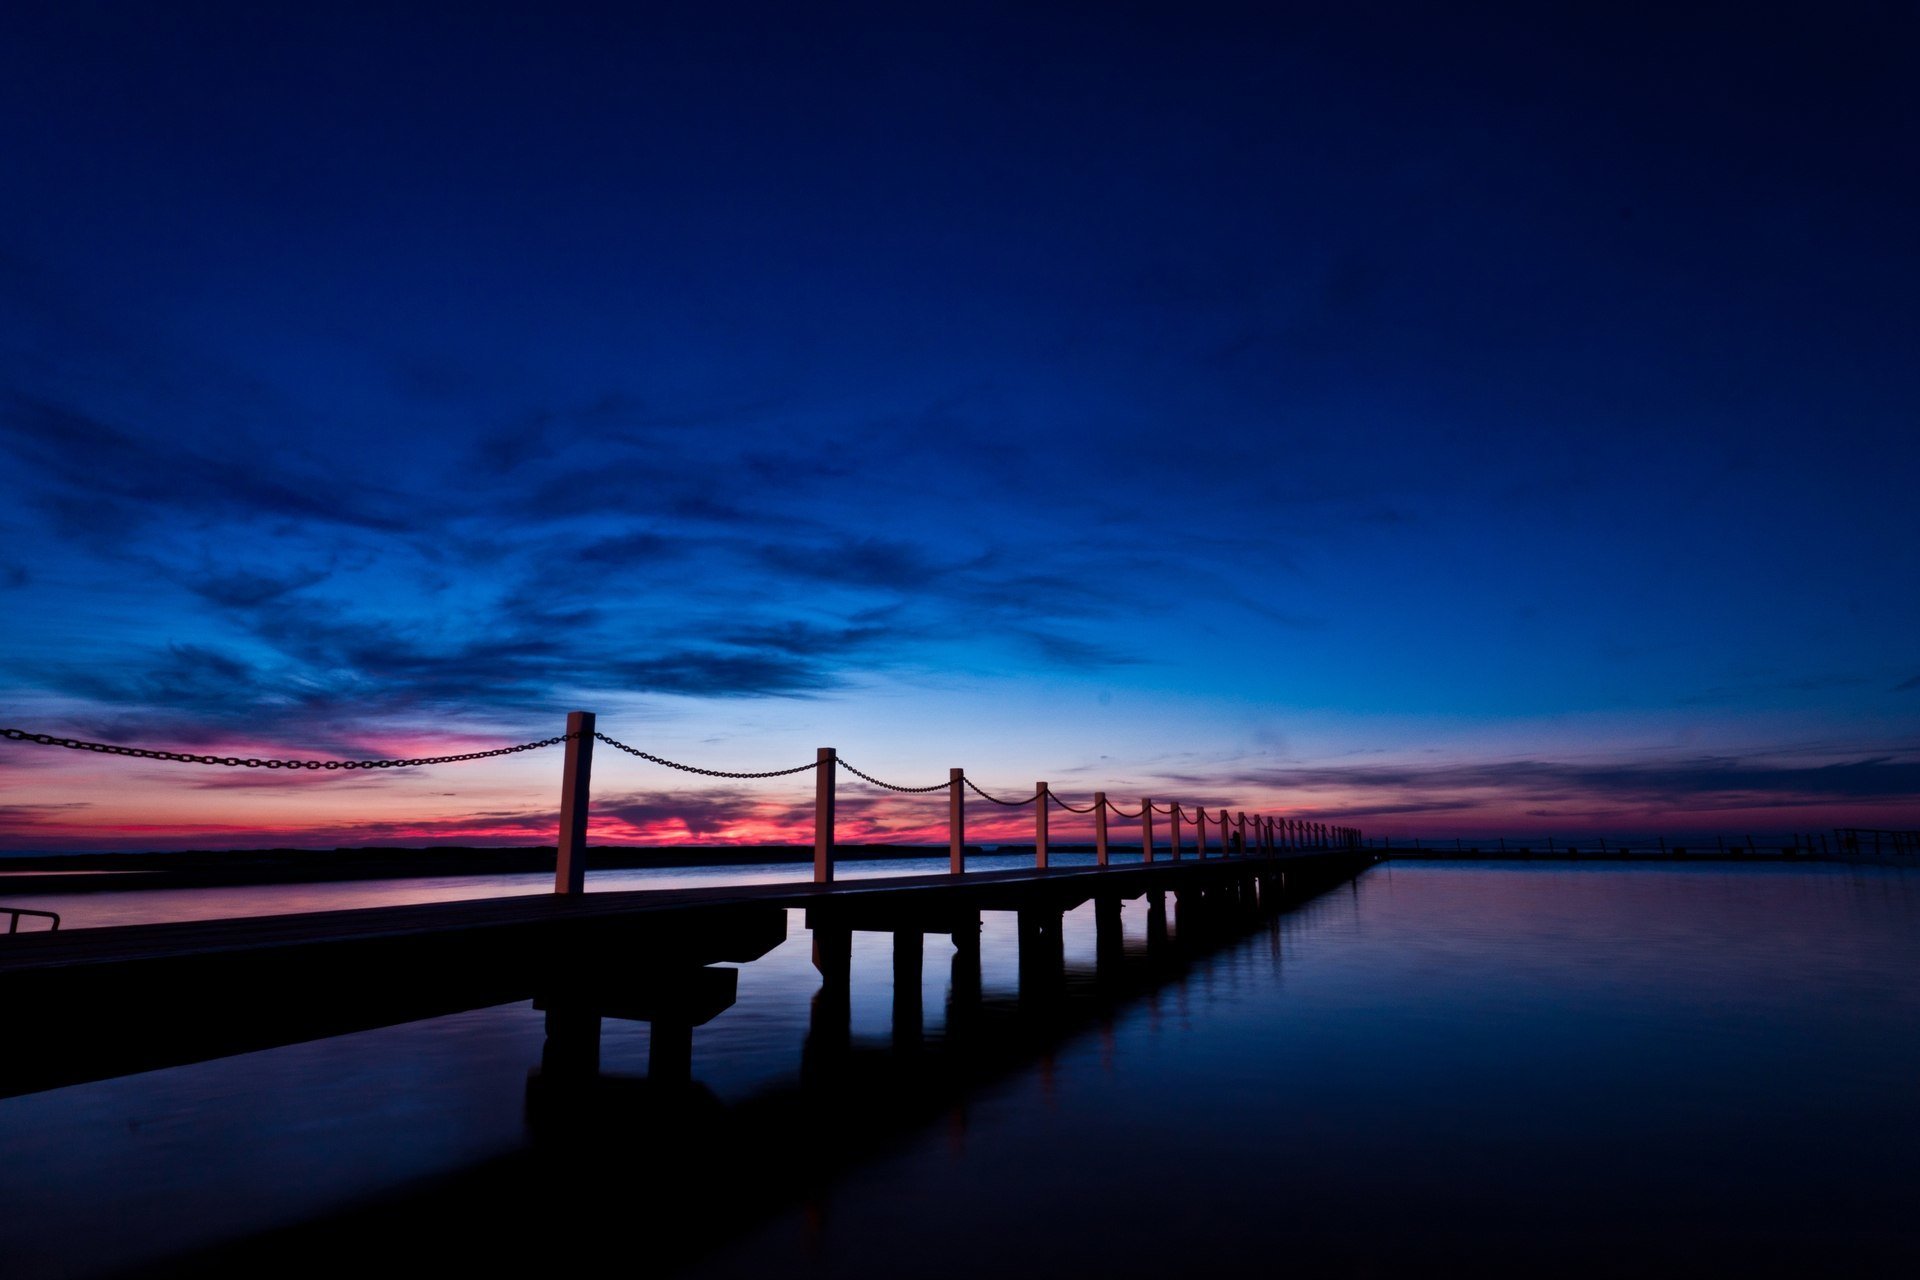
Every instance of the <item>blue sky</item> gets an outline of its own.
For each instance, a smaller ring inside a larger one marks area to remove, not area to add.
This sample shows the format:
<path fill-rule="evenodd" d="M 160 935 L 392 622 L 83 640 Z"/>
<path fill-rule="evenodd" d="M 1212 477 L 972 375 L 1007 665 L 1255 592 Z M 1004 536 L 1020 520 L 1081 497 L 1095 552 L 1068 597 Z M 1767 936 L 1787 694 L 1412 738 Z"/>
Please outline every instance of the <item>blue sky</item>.
<path fill-rule="evenodd" d="M 1038 777 L 1351 821 L 1377 832 L 1800 829 L 1851 821 L 1913 825 L 1920 779 L 1916 559 L 1916 18 L 1907 4 L 1776 15 L 1762 8 L 1457 10 L 1411 6 L 1009 6 L 950 14 L 779 6 L 276 8 L 22 5 L 0 47 L 0 448 L 0 708 L 8 725 L 77 736 L 301 754 L 543 737 L 575 705 L 622 739 L 695 761 L 768 768 L 830 743 L 876 772 L 925 783 L 955 764 L 1011 788 Z M 548 822 L 554 761 L 347 789 L 110 768 L 15 744 L 0 759 L 0 842 L 14 847 L 242 840 L 267 811 L 288 841 L 510 836 Z M 602 797 L 650 816 L 606 838 L 734 837 L 781 827 L 792 798 L 627 772 Z M 874 805 L 872 834 L 914 833 L 921 817 Z"/>

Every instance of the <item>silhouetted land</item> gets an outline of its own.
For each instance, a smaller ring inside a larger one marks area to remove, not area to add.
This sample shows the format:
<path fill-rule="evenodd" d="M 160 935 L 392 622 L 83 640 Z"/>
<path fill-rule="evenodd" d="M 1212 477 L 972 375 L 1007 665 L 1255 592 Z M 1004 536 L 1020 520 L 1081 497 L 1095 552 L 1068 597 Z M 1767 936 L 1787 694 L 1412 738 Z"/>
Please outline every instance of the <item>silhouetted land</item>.
<path fill-rule="evenodd" d="M 447 876 L 550 873 L 555 869 L 555 846 L 410 848 L 380 846 L 326 849 L 282 849 L 56 854 L 0 856 L 0 889 L 10 896 L 162 888 L 200 888 Z M 1566 861 L 1777 861 L 1822 860 L 1831 855 L 1818 849 L 1775 841 L 1752 848 L 1743 842 L 1696 841 L 1662 846 L 1556 846 L 1390 847 L 1372 851 L 1394 860 Z M 610 870 L 809 863 L 813 855 L 811 845 L 591 847 L 589 869 Z M 945 845 L 837 844 L 836 860 L 881 861 L 945 856 Z M 968 847 L 974 856 L 992 850 L 1016 854 L 1032 845 L 1003 843 Z M 1092 844 L 1051 842 L 1056 853 L 1088 853 Z"/>

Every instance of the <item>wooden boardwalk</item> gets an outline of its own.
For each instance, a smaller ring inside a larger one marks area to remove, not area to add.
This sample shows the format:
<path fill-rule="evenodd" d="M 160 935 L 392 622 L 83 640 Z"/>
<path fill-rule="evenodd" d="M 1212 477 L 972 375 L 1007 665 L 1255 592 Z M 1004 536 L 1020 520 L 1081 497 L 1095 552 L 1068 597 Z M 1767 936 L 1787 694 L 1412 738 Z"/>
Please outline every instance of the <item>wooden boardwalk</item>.
<path fill-rule="evenodd" d="M 981 911 L 1013 911 L 1043 950 L 1064 912 L 1095 899 L 1113 906 L 1139 896 L 1263 898 L 1348 877 L 1376 859 L 1363 851 L 1342 850 L 1095 867 L 1033 869 L 793 883 L 515 897 L 17 935 L 0 946 L 0 1002 L 10 1015 L 9 1050 L 0 1059 L 0 1097 L 530 998 L 553 1010 L 638 1018 L 689 1030 L 730 1003 L 733 975 L 707 966 L 752 962 L 785 939 L 790 910 L 804 909 L 825 985 L 844 984 L 851 932 L 889 931 L 916 956 L 925 933 L 952 934 L 957 947 L 977 946 Z"/>

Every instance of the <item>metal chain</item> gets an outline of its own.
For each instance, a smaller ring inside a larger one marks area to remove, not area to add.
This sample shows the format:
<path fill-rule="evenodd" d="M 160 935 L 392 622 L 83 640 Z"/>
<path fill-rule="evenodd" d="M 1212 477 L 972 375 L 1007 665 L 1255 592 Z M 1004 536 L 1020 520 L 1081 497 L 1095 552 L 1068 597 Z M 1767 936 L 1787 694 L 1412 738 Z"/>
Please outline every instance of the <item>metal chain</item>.
<path fill-rule="evenodd" d="M 1078 814 L 1089 814 L 1095 812 L 1096 804 L 1090 804 L 1083 808 L 1076 807 L 1066 802 L 1055 793 L 1048 791 L 1049 798 L 1061 809 Z"/>
<path fill-rule="evenodd" d="M 820 762 L 816 761 L 785 769 L 755 772 L 723 771 L 694 766 L 669 760 L 613 739 L 603 733 L 595 732 L 594 737 L 612 747 L 637 757 L 662 766 L 702 776 L 732 779 L 755 779 L 785 776 L 816 769 Z"/>
<path fill-rule="evenodd" d="M 0 727 L 0 739 L 27 742 L 119 756 L 216 766 L 275 769 L 334 770 L 401 768 L 462 762 L 508 755 L 562 744 L 575 735 L 567 734 L 512 746 L 465 754 L 405 759 L 360 759 L 338 760 L 271 759 L 174 752 L 79 740 Z"/>
<path fill-rule="evenodd" d="M 1039 793 L 1020 800 L 1004 800 L 990 794 L 983 790 L 969 778 L 962 777 L 965 784 L 983 798 L 995 804 L 1010 807 L 1021 807 L 1034 802 Z"/>
<path fill-rule="evenodd" d="M 919 787 L 909 787 L 886 782 L 872 776 L 853 766 L 844 759 L 836 756 L 836 764 L 864 781 L 891 791 L 907 794 L 919 794 L 945 790 L 951 787 L 951 781 L 943 782 L 929 786 Z"/>
<path fill-rule="evenodd" d="M 1144 817 L 1145 810 L 1136 813 L 1123 810 L 1116 805 L 1110 799 L 1106 802 L 1109 810 L 1116 816 L 1126 819 L 1138 819 Z"/>

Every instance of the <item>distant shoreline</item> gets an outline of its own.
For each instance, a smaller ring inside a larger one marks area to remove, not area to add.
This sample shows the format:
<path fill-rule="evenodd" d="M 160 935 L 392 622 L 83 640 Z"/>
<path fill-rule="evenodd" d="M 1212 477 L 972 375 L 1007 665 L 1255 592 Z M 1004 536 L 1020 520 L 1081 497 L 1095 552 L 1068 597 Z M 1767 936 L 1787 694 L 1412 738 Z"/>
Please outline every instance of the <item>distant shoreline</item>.
<path fill-rule="evenodd" d="M 34 895 L 303 884 L 480 875 L 552 874 L 557 858 L 555 846 L 405 848 L 377 846 L 327 849 L 282 849 L 0 854 L 0 900 Z M 1586 863 L 1876 861 L 1869 857 L 1843 857 L 1780 846 L 1713 849 L 1678 846 L 1659 850 L 1487 849 L 1454 850 L 1403 847 L 1377 850 L 1383 859 L 1406 862 Z M 810 863 L 814 854 L 811 845 L 589 847 L 588 871 L 636 870 Z M 835 847 L 835 862 L 873 862 L 944 857 L 947 845 L 842 844 Z M 1033 844 L 968 845 L 967 855 L 1032 854 Z M 1092 843 L 1054 842 L 1050 849 L 1059 854 L 1095 852 Z M 1139 845 L 1114 844 L 1116 855 L 1138 857 Z M 1913 865 L 1911 858 L 1882 859 L 1896 865 Z"/>

